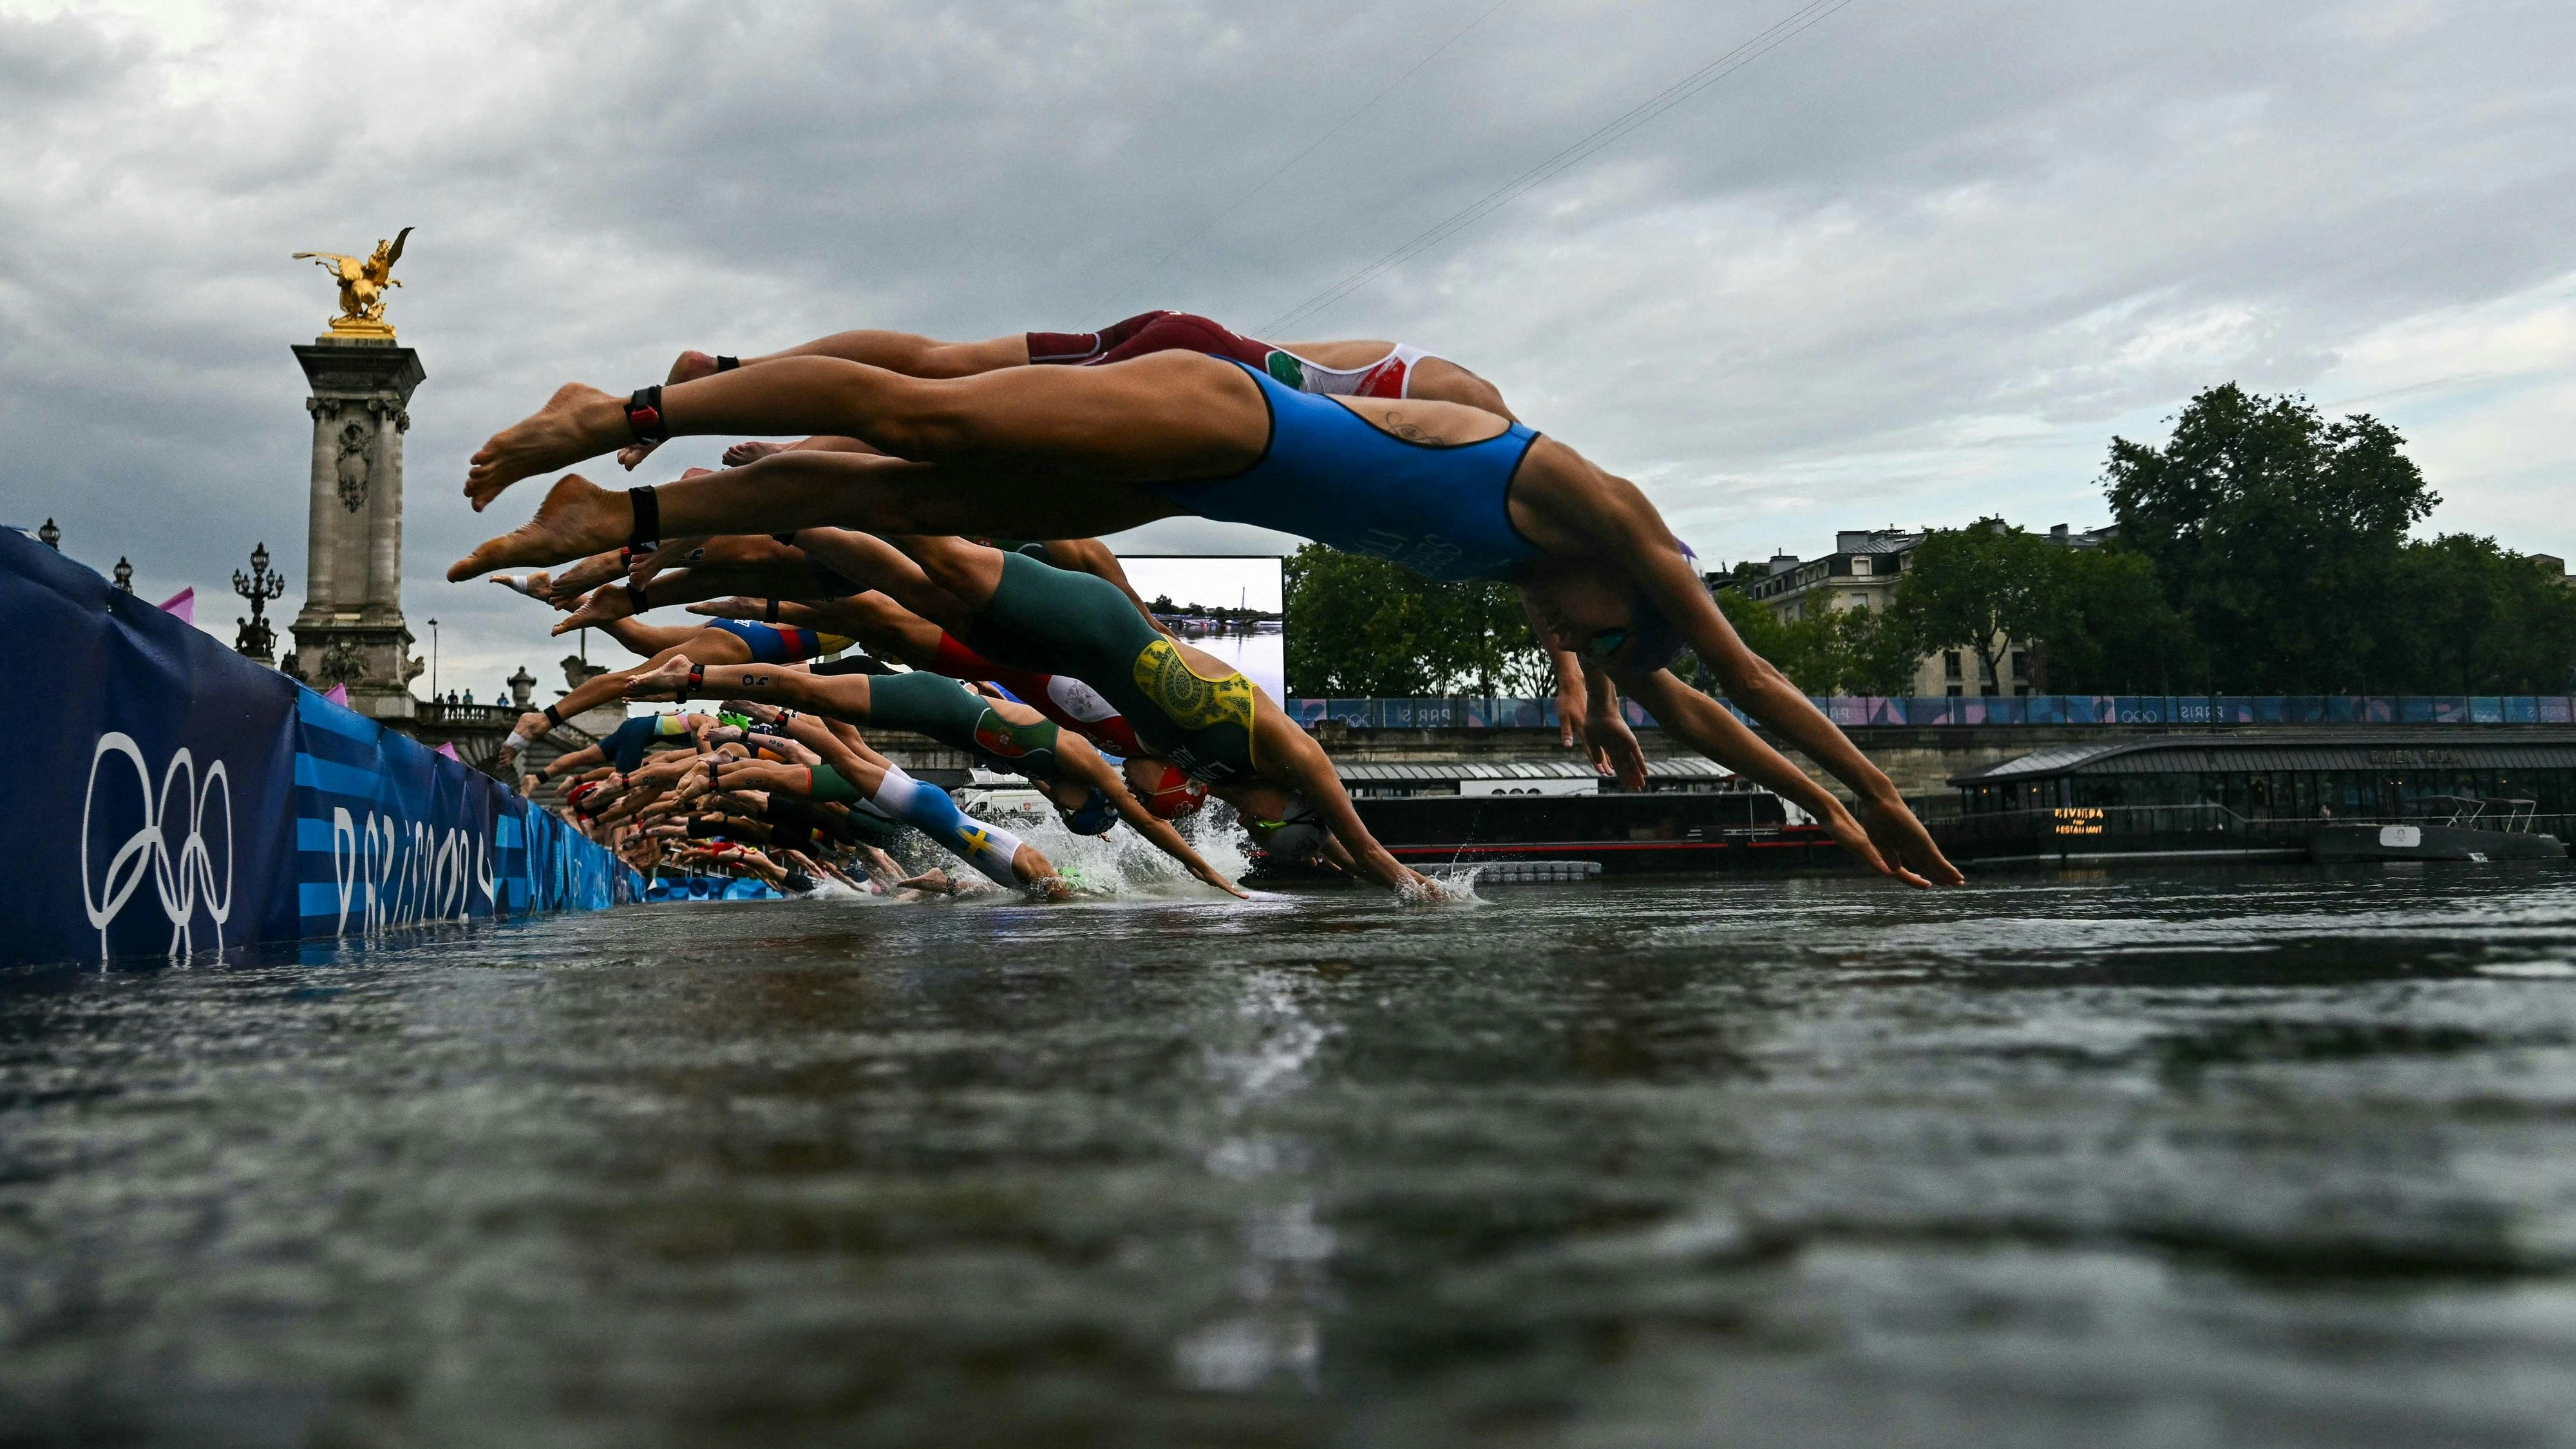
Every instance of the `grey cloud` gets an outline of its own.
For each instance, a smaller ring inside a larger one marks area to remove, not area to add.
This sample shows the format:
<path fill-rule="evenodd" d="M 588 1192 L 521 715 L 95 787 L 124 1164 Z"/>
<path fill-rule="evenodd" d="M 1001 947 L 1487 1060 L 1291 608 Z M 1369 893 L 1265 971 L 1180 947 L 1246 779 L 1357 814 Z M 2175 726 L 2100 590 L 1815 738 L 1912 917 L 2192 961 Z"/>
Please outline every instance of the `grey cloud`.
<path fill-rule="evenodd" d="M 380 15 L 361 65 L 304 11 L 228 10 L 209 39 L 169 47 L 107 18 L 0 22 L 0 429 L 0 519 L 63 516 L 77 553 L 214 589 L 258 536 L 299 574 L 305 417 L 288 348 L 330 311 L 328 282 L 286 252 L 360 249 L 403 223 L 419 225 L 390 312 L 428 365 L 411 435 L 410 612 L 443 619 L 447 658 L 491 674 L 560 656 L 532 605 L 437 582 L 446 561 L 529 506 L 517 493 L 478 517 L 455 496 L 467 452 L 567 378 L 632 387 L 686 345 L 745 352 L 856 324 L 979 336 L 1181 305 L 1251 329 L 1297 305 L 1789 11 L 1773 5 L 1513 1 L 1222 221 L 1210 221 L 1488 6 L 1005 4 L 762 7 L 467 4 Z M 2096 519 L 2092 474 L 2111 431 L 2147 432 L 2194 388 L 2232 376 L 2265 388 L 2307 387 L 2356 339 L 2432 310 L 2515 295 L 2570 272 L 2576 23 L 2560 5 L 1893 6 L 1862 0 L 1552 184 L 1297 327 L 1306 336 L 1395 336 L 1446 350 L 1500 382 L 1527 416 L 1643 482 L 1711 558 L 1811 545 L 1839 523 L 1955 521 L 1988 508 Z M 1153 547 L 1268 547 L 1238 532 L 1181 521 L 1156 526 Z M 691 442 L 654 466 L 711 461 L 716 444 Z M 2515 542 L 2565 551 L 2576 536 L 2539 532 Z"/>

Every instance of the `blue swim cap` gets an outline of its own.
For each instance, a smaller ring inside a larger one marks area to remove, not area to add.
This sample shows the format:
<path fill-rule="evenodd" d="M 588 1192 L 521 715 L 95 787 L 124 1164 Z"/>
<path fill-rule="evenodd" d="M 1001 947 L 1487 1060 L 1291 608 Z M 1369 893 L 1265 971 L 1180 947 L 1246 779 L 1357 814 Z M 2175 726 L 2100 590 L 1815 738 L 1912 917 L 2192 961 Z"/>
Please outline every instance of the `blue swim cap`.
<path fill-rule="evenodd" d="M 1072 811 L 1062 813 L 1066 827 L 1075 834 L 1093 836 L 1104 834 L 1110 830 L 1116 822 L 1116 813 L 1104 791 L 1095 785 L 1083 805 Z"/>

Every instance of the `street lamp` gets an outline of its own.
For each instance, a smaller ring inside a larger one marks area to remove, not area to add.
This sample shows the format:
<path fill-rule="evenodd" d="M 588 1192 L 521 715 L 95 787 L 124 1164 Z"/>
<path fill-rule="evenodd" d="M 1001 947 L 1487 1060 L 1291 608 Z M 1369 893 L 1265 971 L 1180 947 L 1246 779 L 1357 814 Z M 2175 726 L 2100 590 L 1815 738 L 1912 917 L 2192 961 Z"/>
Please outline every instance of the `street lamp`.
<path fill-rule="evenodd" d="M 427 621 L 433 632 L 432 691 L 432 699 L 435 703 L 439 698 L 439 621 L 433 617 Z"/>
<path fill-rule="evenodd" d="M 270 556 L 262 540 L 250 556 L 251 570 L 247 575 L 237 570 L 232 577 L 235 592 L 250 602 L 252 612 L 248 620 L 236 619 L 240 626 L 235 647 L 239 654 L 265 664 L 274 662 L 275 630 L 264 619 L 265 602 L 282 596 L 284 582 L 282 574 L 269 568 Z"/>
<path fill-rule="evenodd" d="M 132 585 L 133 567 L 125 557 L 121 556 L 113 570 L 113 580 L 115 587 L 121 591 L 129 594 L 133 592 Z"/>
<path fill-rule="evenodd" d="M 62 535 L 61 531 L 53 519 L 49 516 L 37 532 L 38 540 L 49 548 L 59 551 L 59 542 Z"/>

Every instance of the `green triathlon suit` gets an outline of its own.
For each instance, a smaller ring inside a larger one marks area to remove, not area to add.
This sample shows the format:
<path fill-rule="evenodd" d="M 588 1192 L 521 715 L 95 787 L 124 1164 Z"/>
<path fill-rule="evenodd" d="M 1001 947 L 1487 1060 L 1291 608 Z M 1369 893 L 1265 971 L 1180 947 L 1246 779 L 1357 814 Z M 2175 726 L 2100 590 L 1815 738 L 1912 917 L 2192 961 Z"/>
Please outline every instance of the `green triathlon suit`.
<path fill-rule="evenodd" d="M 818 802 L 852 804 L 863 801 L 868 797 L 856 785 L 829 763 L 818 763 L 809 769 L 811 797 Z"/>
<path fill-rule="evenodd" d="M 1238 670 L 1213 680 L 1194 673 L 1171 639 L 1155 630 L 1117 587 L 1091 574 L 1058 569 L 1018 552 L 1005 552 L 997 590 L 980 616 L 971 647 L 1002 663 L 1073 676 L 1092 686 L 1130 722 L 1142 744 L 1202 783 L 1223 785 L 1252 779 L 1256 687 Z"/>
<path fill-rule="evenodd" d="M 909 730 L 971 753 L 992 768 L 1038 779 L 1056 779 L 1064 773 L 1055 751 L 1060 727 L 1048 720 L 1015 725 L 1002 719 L 985 698 L 946 676 L 925 671 L 872 677 L 870 681 L 869 721 L 887 728 Z"/>

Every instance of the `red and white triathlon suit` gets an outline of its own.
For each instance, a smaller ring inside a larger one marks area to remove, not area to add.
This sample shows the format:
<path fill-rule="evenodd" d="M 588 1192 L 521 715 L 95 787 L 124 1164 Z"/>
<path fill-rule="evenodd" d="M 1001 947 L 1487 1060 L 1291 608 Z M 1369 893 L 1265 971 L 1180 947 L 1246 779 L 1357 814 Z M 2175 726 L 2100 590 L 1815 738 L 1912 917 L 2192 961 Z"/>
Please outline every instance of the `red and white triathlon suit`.
<path fill-rule="evenodd" d="M 1416 364 L 1432 354 L 1408 344 L 1395 344 L 1387 355 L 1360 368 L 1330 369 L 1286 350 L 1236 334 L 1205 317 L 1157 310 L 1125 319 L 1099 331 L 1086 333 L 1030 333 L 1026 336 L 1032 365 L 1100 365 L 1166 350 L 1188 350 L 1232 359 L 1259 369 L 1287 386 L 1312 394 L 1398 399 L 1409 396 L 1409 383 Z"/>

